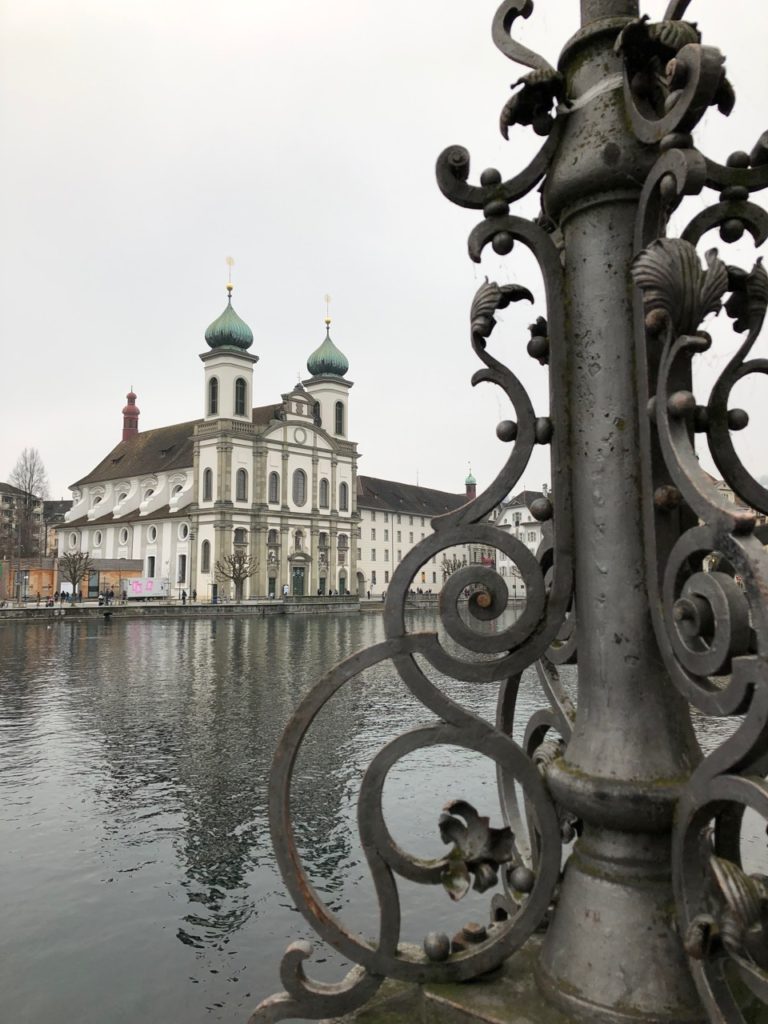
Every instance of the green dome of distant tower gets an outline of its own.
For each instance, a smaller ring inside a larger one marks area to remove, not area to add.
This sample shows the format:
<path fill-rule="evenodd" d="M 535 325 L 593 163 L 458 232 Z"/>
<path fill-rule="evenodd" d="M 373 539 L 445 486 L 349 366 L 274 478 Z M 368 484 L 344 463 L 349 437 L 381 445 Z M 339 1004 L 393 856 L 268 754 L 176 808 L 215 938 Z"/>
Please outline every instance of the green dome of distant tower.
<path fill-rule="evenodd" d="M 342 352 L 337 348 L 329 335 L 331 319 L 326 317 L 325 321 L 326 327 L 326 336 L 320 347 L 311 354 L 307 361 L 307 369 L 312 376 L 331 375 L 342 377 L 346 374 L 349 368 L 349 362 Z"/>
<path fill-rule="evenodd" d="M 205 339 L 212 350 L 225 347 L 247 350 L 253 343 L 253 334 L 250 328 L 238 315 L 233 308 L 231 302 L 232 286 L 230 282 L 227 286 L 228 296 L 228 303 L 222 314 L 206 328 Z"/>
<path fill-rule="evenodd" d="M 469 486 L 470 485 L 476 485 L 476 480 L 471 470 L 465 480 L 465 485 Z"/>

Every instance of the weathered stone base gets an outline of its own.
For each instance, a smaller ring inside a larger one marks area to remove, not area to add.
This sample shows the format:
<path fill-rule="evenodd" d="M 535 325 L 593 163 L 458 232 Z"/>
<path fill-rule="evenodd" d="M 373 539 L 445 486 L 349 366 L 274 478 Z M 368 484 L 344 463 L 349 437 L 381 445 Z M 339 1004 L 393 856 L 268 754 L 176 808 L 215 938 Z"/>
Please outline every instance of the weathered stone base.
<path fill-rule="evenodd" d="M 388 981 L 365 1007 L 348 1017 L 340 1019 L 339 1024 L 574 1024 L 573 1019 L 564 1015 L 543 999 L 534 980 L 534 965 L 540 949 L 540 940 L 530 940 L 525 947 L 512 957 L 499 969 L 477 981 L 452 984 L 417 986 Z"/>

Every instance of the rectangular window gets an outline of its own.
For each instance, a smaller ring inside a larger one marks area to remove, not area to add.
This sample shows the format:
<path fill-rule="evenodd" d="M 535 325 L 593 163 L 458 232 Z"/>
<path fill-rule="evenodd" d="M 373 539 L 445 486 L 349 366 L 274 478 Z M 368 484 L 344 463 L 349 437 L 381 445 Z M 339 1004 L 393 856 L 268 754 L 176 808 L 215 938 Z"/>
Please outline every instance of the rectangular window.
<path fill-rule="evenodd" d="M 398 530 L 396 536 L 397 541 L 400 542 L 401 540 L 401 532 L 402 531 Z"/>
<path fill-rule="evenodd" d="M 414 520 L 413 516 L 409 516 L 409 525 L 413 525 Z"/>
<path fill-rule="evenodd" d="M 376 572 L 374 569 L 371 573 L 371 586 L 373 587 L 377 584 Z"/>
<path fill-rule="evenodd" d="M 178 557 L 178 562 L 177 583 L 184 583 L 186 580 L 187 558 L 187 554 L 180 554 Z"/>
<path fill-rule="evenodd" d="M 421 520 L 421 525 L 422 527 L 425 526 L 425 519 L 422 515 Z"/>
<path fill-rule="evenodd" d="M 374 548 L 372 549 L 371 550 L 371 560 L 374 561 L 376 560 L 376 549 Z"/>
<path fill-rule="evenodd" d="M 376 531 L 375 529 L 371 529 L 371 540 L 376 540 Z"/>
<path fill-rule="evenodd" d="M 385 583 L 389 583 L 389 571 L 385 569 L 384 576 L 384 581 Z"/>
<path fill-rule="evenodd" d="M 399 563 L 402 559 L 402 552 L 403 551 L 399 550 L 397 552 L 397 560 Z"/>
<path fill-rule="evenodd" d="M 357 550 L 357 559 L 359 562 L 362 558 L 362 549 L 358 547 Z"/>
<path fill-rule="evenodd" d="M 387 512 L 385 512 L 384 515 L 384 520 L 385 522 L 389 522 L 389 516 Z"/>
<path fill-rule="evenodd" d="M 433 584 L 437 583 L 437 576 L 436 572 L 432 572 L 432 582 Z"/>
<path fill-rule="evenodd" d="M 384 531 L 384 538 L 383 536 L 384 541 L 388 541 L 389 539 L 389 532 L 386 528 Z"/>
<path fill-rule="evenodd" d="M 371 521 L 376 521 L 376 513 L 377 512 L 373 511 L 371 513 Z"/>
<path fill-rule="evenodd" d="M 155 574 L 155 556 L 153 555 L 147 557 L 147 578 L 154 578 Z"/>
<path fill-rule="evenodd" d="M 410 531 L 409 534 L 409 542 L 412 543 L 413 543 L 413 536 L 414 536 L 412 531 Z"/>
<path fill-rule="evenodd" d="M 399 513 L 397 516 L 397 523 L 400 524 L 401 522 L 401 516 Z"/>
<path fill-rule="evenodd" d="M 422 583 L 426 583 L 426 572 L 422 571 L 421 574 L 421 581 Z"/>
<path fill-rule="evenodd" d="M 389 550 L 385 548 L 384 553 L 384 561 L 387 562 L 389 561 Z"/>
<path fill-rule="evenodd" d="M 425 538 L 425 535 L 422 531 L 421 536 L 421 537 L 422 542 Z"/>

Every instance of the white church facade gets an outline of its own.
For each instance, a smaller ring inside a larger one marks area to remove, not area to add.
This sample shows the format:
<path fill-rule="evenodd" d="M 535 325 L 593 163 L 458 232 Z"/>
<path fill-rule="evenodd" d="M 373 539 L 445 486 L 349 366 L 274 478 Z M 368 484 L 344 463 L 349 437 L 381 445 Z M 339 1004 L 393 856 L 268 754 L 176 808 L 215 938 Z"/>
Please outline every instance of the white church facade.
<path fill-rule="evenodd" d="M 430 530 L 429 517 L 460 507 L 470 494 L 452 494 L 358 475 L 358 445 L 349 439 L 349 362 L 331 340 L 329 318 L 324 341 L 307 361 L 309 377 L 269 405 L 253 406 L 255 355 L 251 354 L 252 331 L 232 308 L 230 284 L 226 309 L 205 331 L 208 348 L 200 357 L 204 371 L 204 408 L 202 418 L 140 432 L 135 392 L 129 392 L 123 414 L 123 438 L 91 472 L 72 485 L 73 505 L 59 534 L 59 553 L 86 551 L 93 560 L 132 560 L 143 564 L 145 584 L 175 596 L 196 594 L 198 600 L 236 596 L 236 584 L 220 570 L 237 555 L 249 559 L 249 576 L 241 582 L 241 596 L 247 599 L 324 594 L 383 592 L 399 560 Z M 428 566 L 413 584 L 438 593 L 444 578 L 439 566 Z M 372 534 L 381 529 L 381 542 L 369 543 Z"/>

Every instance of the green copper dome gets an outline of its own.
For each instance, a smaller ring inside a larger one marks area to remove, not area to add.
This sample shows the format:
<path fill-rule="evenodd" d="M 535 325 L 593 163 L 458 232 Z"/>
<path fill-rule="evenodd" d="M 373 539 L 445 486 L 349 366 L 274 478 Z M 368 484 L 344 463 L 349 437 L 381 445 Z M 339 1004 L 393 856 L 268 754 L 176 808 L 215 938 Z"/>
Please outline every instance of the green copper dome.
<path fill-rule="evenodd" d="M 205 339 L 211 348 L 231 347 L 246 350 L 253 344 L 253 334 L 249 326 L 240 318 L 231 305 L 231 286 L 227 286 L 229 293 L 227 306 L 223 312 L 214 322 L 210 324 L 205 333 Z"/>
<path fill-rule="evenodd" d="M 320 347 L 311 354 L 307 361 L 307 369 L 312 376 L 327 375 L 333 375 L 343 377 L 349 369 L 349 362 L 342 352 L 337 348 L 330 337 L 330 320 L 326 318 L 326 336 Z"/>
<path fill-rule="evenodd" d="M 465 485 L 476 485 L 476 481 L 477 482 L 470 469 L 470 471 L 468 475 L 465 480 Z"/>

